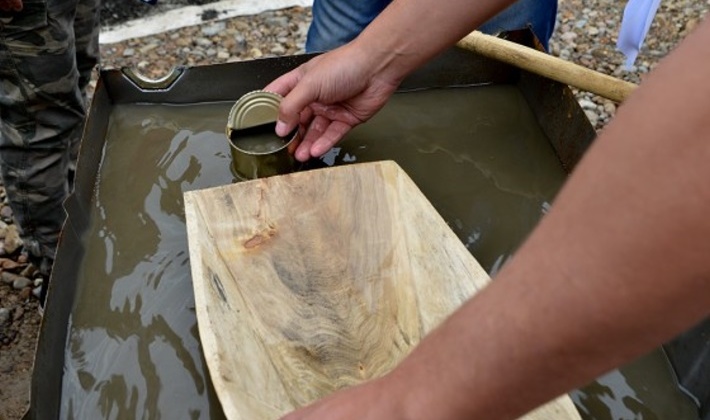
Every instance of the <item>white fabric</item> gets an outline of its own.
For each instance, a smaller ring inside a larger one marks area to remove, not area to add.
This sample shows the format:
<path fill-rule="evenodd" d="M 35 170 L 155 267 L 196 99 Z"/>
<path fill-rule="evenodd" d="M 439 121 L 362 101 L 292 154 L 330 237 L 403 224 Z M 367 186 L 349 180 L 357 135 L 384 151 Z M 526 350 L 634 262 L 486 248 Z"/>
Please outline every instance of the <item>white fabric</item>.
<path fill-rule="evenodd" d="M 644 41 L 660 3 L 660 0 L 629 0 L 624 11 L 621 28 L 617 42 L 617 48 L 626 56 L 626 60 L 625 64 L 627 68 L 631 67 L 634 63 Z"/>

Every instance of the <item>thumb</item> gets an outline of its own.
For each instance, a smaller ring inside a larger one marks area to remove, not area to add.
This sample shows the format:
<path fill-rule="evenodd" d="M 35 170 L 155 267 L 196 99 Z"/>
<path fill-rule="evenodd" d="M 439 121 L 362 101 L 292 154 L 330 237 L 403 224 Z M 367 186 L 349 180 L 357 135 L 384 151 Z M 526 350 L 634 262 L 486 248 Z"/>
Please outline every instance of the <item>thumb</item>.
<path fill-rule="evenodd" d="M 313 85 L 301 79 L 295 84 L 293 88 L 284 98 L 280 103 L 278 120 L 276 127 L 276 131 L 278 135 L 282 136 L 286 135 L 299 125 L 301 112 L 311 104 L 316 101 L 318 95 L 317 90 Z"/>
<path fill-rule="evenodd" d="M 313 101 L 316 95 L 309 93 L 309 89 L 304 86 L 303 78 L 304 72 L 303 65 L 279 77 L 266 86 L 264 90 L 276 93 L 283 97 L 279 107 L 279 113 L 276 128 L 276 133 L 280 136 L 286 136 L 300 123 L 300 112 Z"/>

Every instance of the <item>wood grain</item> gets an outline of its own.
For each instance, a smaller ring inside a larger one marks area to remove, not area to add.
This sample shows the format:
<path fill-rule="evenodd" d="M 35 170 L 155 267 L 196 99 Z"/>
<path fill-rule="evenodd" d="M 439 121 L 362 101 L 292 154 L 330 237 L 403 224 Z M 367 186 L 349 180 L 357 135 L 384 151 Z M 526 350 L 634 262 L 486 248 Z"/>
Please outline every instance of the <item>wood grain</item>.
<path fill-rule="evenodd" d="M 387 373 L 420 341 L 422 337 L 489 281 L 487 275 L 412 181 L 394 162 L 374 162 L 298 173 L 185 193 L 185 205 L 193 282 L 201 342 L 213 383 L 228 419 L 270 420 L 332 392 Z M 565 414 L 539 417 L 549 419 L 578 419 L 567 397 L 550 407 Z"/>

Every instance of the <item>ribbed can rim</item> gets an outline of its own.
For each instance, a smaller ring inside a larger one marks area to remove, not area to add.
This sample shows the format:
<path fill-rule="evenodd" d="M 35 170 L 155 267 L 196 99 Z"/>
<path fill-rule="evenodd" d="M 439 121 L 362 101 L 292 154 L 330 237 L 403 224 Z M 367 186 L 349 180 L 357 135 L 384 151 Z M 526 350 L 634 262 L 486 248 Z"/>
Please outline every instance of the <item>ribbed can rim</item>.
<path fill-rule="evenodd" d="M 232 107 L 229 113 L 226 129 L 226 135 L 232 147 L 243 153 L 251 155 L 269 155 L 280 151 L 289 146 L 293 139 L 289 139 L 279 148 L 265 152 L 257 152 L 241 149 L 231 138 L 231 134 L 233 130 L 244 129 L 264 124 L 277 122 L 278 116 L 278 111 L 280 103 L 283 97 L 277 93 L 263 90 L 256 90 L 247 93 L 240 97 Z"/>

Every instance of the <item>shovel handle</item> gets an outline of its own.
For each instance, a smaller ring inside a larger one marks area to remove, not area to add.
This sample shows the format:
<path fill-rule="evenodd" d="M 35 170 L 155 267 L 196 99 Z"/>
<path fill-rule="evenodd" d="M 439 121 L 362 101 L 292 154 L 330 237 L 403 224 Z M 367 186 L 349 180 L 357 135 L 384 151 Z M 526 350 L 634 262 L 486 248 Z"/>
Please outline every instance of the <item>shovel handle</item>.
<path fill-rule="evenodd" d="M 619 103 L 624 101 L 638 85 L 587 68 L 522 45 L 493 36 L 474 31 L 459 41 L 457 45 L 463 48 L 548 78 L 606 98 Z"/>

